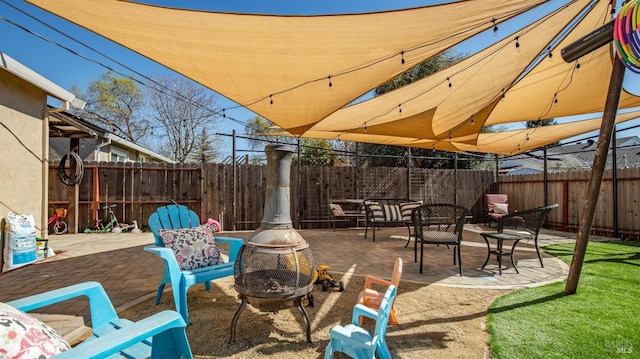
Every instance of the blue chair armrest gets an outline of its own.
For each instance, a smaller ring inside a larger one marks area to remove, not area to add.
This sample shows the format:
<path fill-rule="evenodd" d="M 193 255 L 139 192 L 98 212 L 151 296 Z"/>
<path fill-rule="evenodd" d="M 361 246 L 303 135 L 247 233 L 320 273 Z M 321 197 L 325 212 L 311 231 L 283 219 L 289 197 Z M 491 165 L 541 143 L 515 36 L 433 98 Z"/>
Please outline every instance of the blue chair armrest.
<path fill-rule="evenodd" d="M 353 307 L 352 320 L 352 324 L 357 326 L 359 322 L 359 317 L 362 316 L 376 320 L 378 315 L 377 311 L 365 306 L 362 304 L 357 304 Z"/>
<path fill-rule="evenodd" d="M 144 340 L 152 337 L 152 358 L 192 358 L 190 347 L 184 333 L 185 323 L 181 315 L 174 311 L 165 310 L 111 332 L 103 336 L 86 341 L 69 350 L 55 356 L 56 359 L 95 358 L 104 358 L 126 349 Z"/>
<path fill-rule="evenodd" d="M 154 245 L 148 245 L 143 248 L 144 251 L 155 254 L 162 258 L 165 262 L 169 270 L 174 270 L 179 272 L 180 270 L 177 260 L 173 251 L 171 248 Z"/>
<path fill-rule="evenodd" d="M 100 283 L 89 281 L 50 291 L 8 302 L 7 304 L 26 312 L 64 301 L 82 296 L 88 297 L 89 301 L 92 327 L 94 330 L 118 318 L 115 310 L 106 292 Z"/>

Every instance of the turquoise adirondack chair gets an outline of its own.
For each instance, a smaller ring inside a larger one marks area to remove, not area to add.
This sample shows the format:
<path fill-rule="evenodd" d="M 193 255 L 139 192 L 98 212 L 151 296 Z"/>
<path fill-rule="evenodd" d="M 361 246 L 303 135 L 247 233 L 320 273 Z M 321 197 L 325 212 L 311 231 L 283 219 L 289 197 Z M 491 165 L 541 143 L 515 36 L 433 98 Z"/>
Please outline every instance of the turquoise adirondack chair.
<path fill-rule="evenodd" d="M 356 304 L 353 309 L 352 319 L 352 323 L 346 326 L 335 325 L 330 332 L 330 341 L 325 350 L 325 359 L 333 358 L 334 351 L 341 352 L 353 358 L 364 359 L 375 359 L 376 353 L 380 359 L 391 359 L 391 355 L 385 341 L 385 337 L 391 310 L 397 291 L 395 285 L 390 285 L 387 289 L 383 298 L 377 311 L 360 304 Z M 373 335 L 358 325 L 360 316 L 376 319 L 376 323 Z"/>
<path fill-rule="evenodd" d="M 187 291 L 193 284 L 202 283 L 207 291 L 211 288 L 210 281 L 233 275 L 234 269 L 234 263 L 240 249 L 244 243 L 243 239 L 216 236 L 214 241 L 229 244 L 229 251 L 227 263 L 191 270 L 181 270 L 175 257 L 173 250 L 165 247 L 160 234 L 160 229 L 176 229 L 196 227 L 201 224 L 197 214 L 183 205 L 168 205 L 160 207 L 150 216 L 148 224 L 155 237 L 155 244 L 143 247 L 145 251 L 156 254 L 164 260 L 164 275 L 158 287 L 155 304 L 159 303 L 166 283 L 171 284 L 176 309 L 182 316 L 187 324 L 189 324 L 187 300 Z"/>
<path fill-rule="evenodd" d="M 174 358 L 193 358 L 185 330 L 186 324 L 181 315 L 175 311 L 167 310 L 154 314 L 137 322 L 133 322 L 126 319 L 119 318 L 109 298 L 101 284 L 97 282 L 85 282 L 8 302 L 5 303 L 23 312 L 27 312 L 81 296 L 86 296 L 89 300 L 91 320 L 93 335 L 76 346 L 53 357 L 57 359 L 96 358 L 104 358 L 109 357 L 165 359 Z"/>

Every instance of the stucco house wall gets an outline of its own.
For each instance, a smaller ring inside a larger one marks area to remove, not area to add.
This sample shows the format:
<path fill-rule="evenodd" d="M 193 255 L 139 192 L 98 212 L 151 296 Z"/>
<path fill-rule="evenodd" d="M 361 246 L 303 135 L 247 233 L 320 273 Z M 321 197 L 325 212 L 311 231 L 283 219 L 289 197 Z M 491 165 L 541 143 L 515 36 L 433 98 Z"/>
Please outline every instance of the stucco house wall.
<path fill-rule="evenodd" d="M 46 137 L 43 141 L 43 115 L 46 107 L 47 95 L 43 90 L 29 83 L 6 71 L 0 71 L 0 138 L 0 203 L 0 215 L 3 220 L 10 211 L 34 215 L 37 229 L 42 232 L 43 205 L 46 201 L 44 190 L 43 160 L 46 156 Z"/>

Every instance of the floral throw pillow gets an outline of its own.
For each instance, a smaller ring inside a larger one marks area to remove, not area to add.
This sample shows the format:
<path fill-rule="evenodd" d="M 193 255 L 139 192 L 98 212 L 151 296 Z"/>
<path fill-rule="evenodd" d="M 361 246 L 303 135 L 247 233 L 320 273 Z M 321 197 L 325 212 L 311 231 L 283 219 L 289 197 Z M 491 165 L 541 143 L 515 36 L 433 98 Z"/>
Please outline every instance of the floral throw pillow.
<path fill-rule="evenodd" d="M 167 229 L 159 231 L 165 247 L 172 248 L 175 255 L 179 266 L 181 270 L 192 270 L 216 265 L 224 262 L 224 261 L 217 247 L 211 230 L 202 226 L 193 228 L 177 229 Z"/>
<path fill-rule="evenodd" d="M 494 204 L 494 211 L 492 211 L 496 214 L 508 214 L 508 204 L 501 204 L 498 203 Z"/>
<path fill-rule="evenodd" d="M 35 318 L 5 303 L 0 303 L 0 358 L 16 358 L 32 359 L 49 358 L 62 352 L 70 349 L 69 345 L 56 331 L 46 324 Z"/>

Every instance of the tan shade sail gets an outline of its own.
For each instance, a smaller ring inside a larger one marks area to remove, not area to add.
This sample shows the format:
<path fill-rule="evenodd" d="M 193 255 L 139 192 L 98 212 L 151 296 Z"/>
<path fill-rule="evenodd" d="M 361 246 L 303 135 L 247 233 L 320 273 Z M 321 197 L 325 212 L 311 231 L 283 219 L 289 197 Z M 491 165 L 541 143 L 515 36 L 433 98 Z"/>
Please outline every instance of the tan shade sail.
<path fill-rule="evenodd" d="M 524 152 L 544 146 L 556 143 L 564 139 L 587 133 L 599 129 L 602 119 L 601 117 L 594 117 L 583 120 L 578 120 L 555 125 L 521 129 L 490 133 L 473 134 L 445 141 L 388 135 L 380 135 L 365 133 L 344 133 L 337 136 L 335 132 L 329 131 L 309 131 L 306 135 L 313 138 L 336 139 L 347 141 L 376 143 L 380 144 L 432 149 L 455 152 L 477 152 L 512 155 Z M 640 110 L 621 114 L 616 117 L 616 124 L 635 119 L 640 118 Z M 273 135 L 289 135 L 285 131 Z"/>
<path fill-rule="evenodd" d="M 523 72 L 569 22 L 580 13 L 590 1 L 580 0 L 567 6 L 468 58 L 448 68 L 426 78 L 383 95 L 337 111 L 311 128 L 318 131 L 356 132 L 374 135 L 388 135 L 438 140 L 447 140 L 452 137 L 479 132 L 483 124 L 483 119 L 471 120 L 479 112 L 495 103 Z"/>
<path fill-rule="evenodd" d="M 479 135 L 475 146 L 458 143 L 453 144 L 456 148 L 463 151 L 492 153 L 499 154 L 510 155 L 524 152 L 555 143 L 567 138 L 573 137 L 579 135 L 599 129 L 601 124 L 602 118 L 598 117 L 585 120 L 576 121 L 548 126 L 543 126 L 531 129 L 523 129 L 494 133 L 483 133 Z M 636 119 L 640 117 L 640 111 L 634 111 L 616 115 L 616 123 L 620 123 L 631 120 Z"/>
<path fill-rule="evenodd" d="M 504 40 L 453 66 L 420 81 L 362 103 L 339 110 L 314 126 L 304 136 L 398 145 L 456 151 L 471 151 L 506 154 L 515 154 L 595 130 L 600 126 L 598 120 L 574 123 L 542 130 L 520 130 L 486 134 L 479 133 L 483 126 L 550 118 L 564 116 L 600 112 L 604 109 L 612 66 L 610 48 L 606 46 L 580 59 L 581 65 L 579 71 L 575 71 L 576 63 L 567 64 L 558 56 L 561 48 L 599 27 L 611 17 L 609 2 L 580 1 L 571 4 L 508 37 Z M 567 38 L 554 47 L 549 44 L 585 8 L 588 13 L 569 34 Z M 640 107 L 640 98 L 623 91 L 619 108 Z M 517 81 L 528 66 L 541 54 L 546 57 L 521 79 Z M 554 59 L 547 56 L 548 51 L 556 54 Z M 516 37 L 519 47 L 514 46 Z"/>
<path fill-rule="evenodd" d="M 598 1 L 591 11 L 587 14 L 557 46 L 551 48 L 552 58 L 543 60 L 508 92 L 503 101 L 497 104 L 489 116 L 485 124 L 490 125 L 567 116 L 599 112 L 603 110 L 609 85 L 613 65 L 611 47 L 603 46 L 571 63 L 567 63 L 559 56 L 561 49 L 612 20 L 611 7 L 608 1 Z M 640 98 L 622 91 L 619 108 L 627 108 L 640 106 Z"/>
<path fill-rule="evenodd" d="M 405 10 L 353 15 L 315 16 L 273 16 L 219 13 L 174 9 L 117 0 L 28 0 L 33 4 L 103 36 L 186 76 L 248 108 L 298 136 L 323 118 L 391 78 L 430 57 L 494 25 L 494 21 L 501 22 L 542 3 L 547 0 L 471 0 Z"/>

